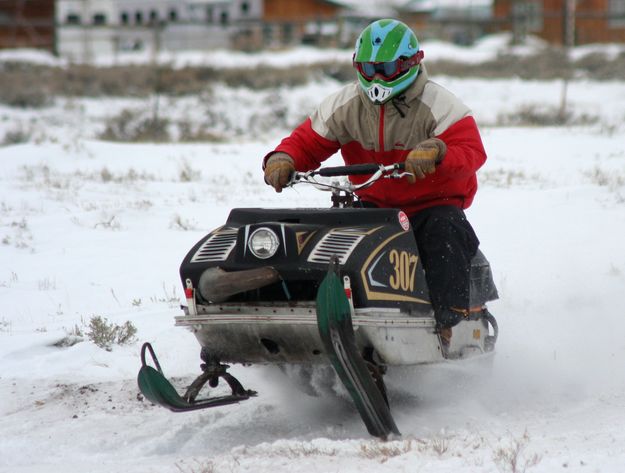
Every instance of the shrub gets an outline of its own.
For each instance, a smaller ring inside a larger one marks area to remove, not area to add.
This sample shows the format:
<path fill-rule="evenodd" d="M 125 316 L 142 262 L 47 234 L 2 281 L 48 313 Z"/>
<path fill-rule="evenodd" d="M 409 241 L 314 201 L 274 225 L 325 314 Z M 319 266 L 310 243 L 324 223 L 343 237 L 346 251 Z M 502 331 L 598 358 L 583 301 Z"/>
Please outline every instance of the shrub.
<path fill-rule="evenodd" d="M 142 112 L 128 109 L 123 109 L 120 113 L 112 117 L 107 121 L 105 130 L 99 136 L 100 139 L 112 141 L 127 142 L 165 142 L 170 140 L 170 136 L 168 130 L 169 120 L 156 117 L 145 117 Z"/>
<path fill-rule="evenodd" d="M 21 144 L 28 142 L 31 138 L 31 133 L 20 127 L 19 128 L 12 130 L 6 132 L 0 146 L 7 146 Z"/>
<path fill-rule="evenodd" d="M 177 122 L 178 128 L 178 141 L 183 142 L 225 142 L 225 137 L 215 132 L 210 131 L 203 124 L 195 128 L 189 120 L 181 120 Z"/>
<path fill-rule="evenodd" d="M 110 322 L 105 318 L 99 316 L 95 316 L 90 319 L 87 337 L 95 344 L 101 348 L 111 351 L 113 344 L 121 345 L 128 344 L 134 341 L 137 330 L 135 326 L 128 320 L 121 326 Z"/>

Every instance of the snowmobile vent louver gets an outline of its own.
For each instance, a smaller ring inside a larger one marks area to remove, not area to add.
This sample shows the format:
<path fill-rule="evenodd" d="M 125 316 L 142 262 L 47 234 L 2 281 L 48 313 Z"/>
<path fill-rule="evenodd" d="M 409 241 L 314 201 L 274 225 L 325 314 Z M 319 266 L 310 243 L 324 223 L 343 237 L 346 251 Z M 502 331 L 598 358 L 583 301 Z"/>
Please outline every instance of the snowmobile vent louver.
<path fill-rule="evenodd" d="M 225 261 L 235 246 L 237 238 L 237 229 L 227 228 L 216 233 L 206 240 L 193 257 L 191 261 L 193 263 L 197 263 L 217 261 Z"/>
<path fill-rule="evenodd" d="M 319 243 L 315 247 L 312 251 L 308 259 L 309 262 L 320 263 L 329 263 L 333 255 L 337 256 L 341 265 L 345 264 L 347 260 L 356 247 L 364 237 L 364 235 L 356 233 L 344 231 L 332 231 L 323 237 Z"/>

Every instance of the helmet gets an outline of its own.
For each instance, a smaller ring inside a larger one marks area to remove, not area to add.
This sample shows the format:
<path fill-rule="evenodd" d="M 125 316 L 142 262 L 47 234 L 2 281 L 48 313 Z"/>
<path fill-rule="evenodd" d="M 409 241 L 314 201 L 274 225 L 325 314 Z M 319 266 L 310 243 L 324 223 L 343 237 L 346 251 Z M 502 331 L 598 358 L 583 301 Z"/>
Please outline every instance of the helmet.
<path fill-rule="evenodd" d="M 419 50 L 419 45 L 417 37 L 409 27 L 401 21 L 390 19 L 382 19 L 372 23 L 363 30 L 356 41 L 353 64 L 357 71 L 358 81 L 371 101 L 377 104 L 382 104 L 399 94 L 415 81 L 419 71 L 419 65 L 423 56 L 423 52 Z"/>

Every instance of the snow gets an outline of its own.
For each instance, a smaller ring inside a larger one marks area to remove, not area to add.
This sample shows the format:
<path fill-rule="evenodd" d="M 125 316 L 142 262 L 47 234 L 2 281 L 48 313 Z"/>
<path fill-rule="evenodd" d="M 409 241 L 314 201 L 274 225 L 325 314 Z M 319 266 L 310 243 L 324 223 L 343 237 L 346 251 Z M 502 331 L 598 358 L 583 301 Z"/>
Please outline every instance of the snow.
<path fill-rule="evenodd" d="M 0 149 L 0 472 L 22 473 L 81 472 L 306 472 L 407 471 L 491 473 L 513 471 L 508 456 L 517 452 L 518 471 L 551 473 L 555 471 L 621 473 L 625 464 L 625 321 L 621 307 L 625 275 L 622 235 L 625 230 L 625 92 L 621 82 L 573 81 L 569 86 L 570 108 L 574 115 L 593 114 L 598 120 L 586 125 L 566 127 L 509 127 L 497 120 L 523 106 L 558 107 L 562 85 L 557 81 L 483 80 L 437 77 L 474 109 L 490 159 L 479 173 L 480 191 L 467 213 L 492 264 L 501 299 L 489 305 L 500 323 L 501 335 L 491 366 L 472 361 L 390 371 L 387 380 L 393 412 L 403 437 L 386 443 L 370 438 L 351 403 L 333 388 L 320 386 L 325 396 L 304 395 L 292 380 L 275 368 L 233 366 L 233 374 L 260 396 L 239 405 L 178 415 L 136 398 L 140 341 L 152 341 L 166 374 L 182 389 L 199 371 L 199 346 L 190 332 L 173 326 L 182 293 L 177 269 L 185 254 L 206 232 L 222 224 L 232 207 L 326 206 L 328 197 L 311 189 L 293 189 L 277 195 L 261 180 L 260 159 L 301 115 L 339 84 L 332 81 L 263 93 L 220 87 L 211 104 L 231 122 L 231 130 L 242 129 L 265 114 L 265 104 L 278 94 L 290 118 L 270 132 L 259 129 L 250 138 L 234 131 L 225 144 L 118 144 L 95 140 L 104 116 L 136 102 L 126 100 L 56 99 L 52 107 L 38 110 L 1 109 L 0 137 L 17 123 L 33 126 L 33 141 Z M 129 320 L 138 328 L 137 341 L 105 351 L 88 340 L 63 349 L 53 345 L 77 326 L 83 330 L 96 314 L 120 325 Z M 173 116 L 186 110 L 201 115 L 202 101 L 191 97 L 169 103 Z"/>

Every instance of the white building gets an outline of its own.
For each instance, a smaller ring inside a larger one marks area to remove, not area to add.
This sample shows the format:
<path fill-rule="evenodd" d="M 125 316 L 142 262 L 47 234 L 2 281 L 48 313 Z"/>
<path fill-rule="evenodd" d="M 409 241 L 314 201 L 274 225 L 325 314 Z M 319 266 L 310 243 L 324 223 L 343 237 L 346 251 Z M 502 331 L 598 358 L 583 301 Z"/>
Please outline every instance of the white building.
<path fill-rule="evenodd" d="M 138 50 L 153 53 L 157 51 L 206 50 L 230 46 L 242 25 L 260 21 L 262 13 L 262 0 L 59 0 L 56 7 L 57 35 L 57 49 L 60 55 L 79 62 L 89 62 L 96 56 L 116 54 L 123 51 Z"/>

